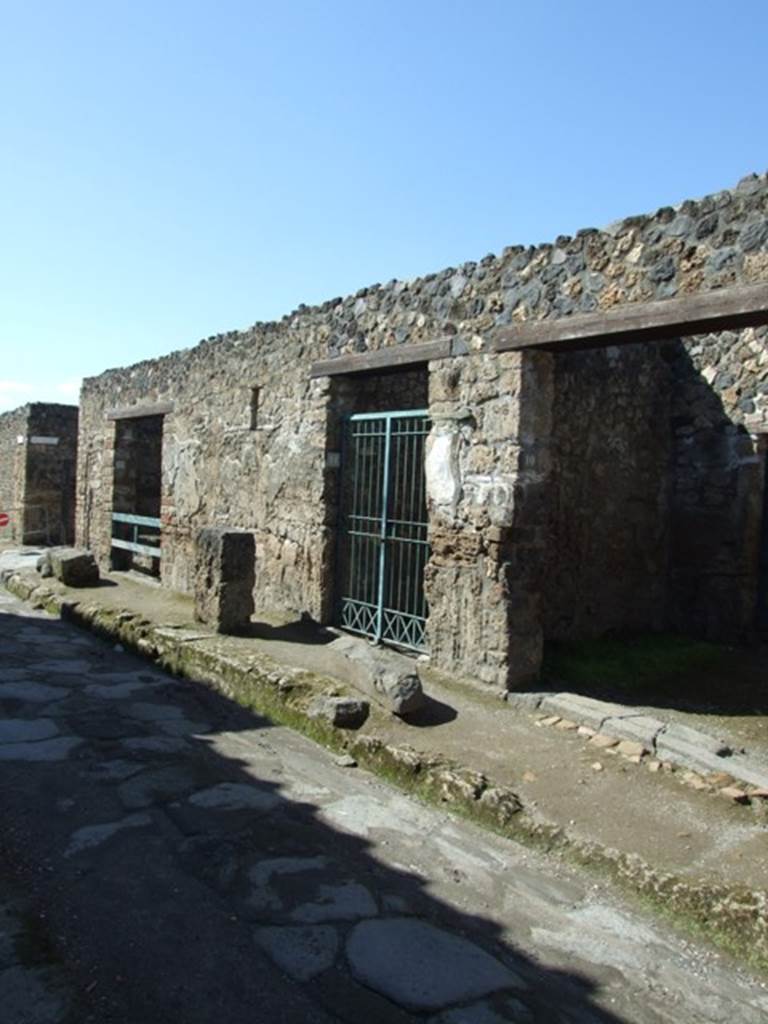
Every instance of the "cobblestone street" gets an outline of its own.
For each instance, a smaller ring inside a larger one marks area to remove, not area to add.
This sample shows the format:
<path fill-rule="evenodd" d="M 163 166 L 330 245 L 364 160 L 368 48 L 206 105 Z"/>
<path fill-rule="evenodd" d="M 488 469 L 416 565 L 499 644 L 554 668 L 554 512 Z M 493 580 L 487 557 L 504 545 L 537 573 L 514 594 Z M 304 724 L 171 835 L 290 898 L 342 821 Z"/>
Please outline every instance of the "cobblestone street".
<path fill-rule="evenodd" d="M 283 727 L 275 727 L 197 684 L 174 678 L 0 591 L 0 759 L 3 829 L 1 845 L 0 998 L 6 1024 L 269 1022 L 392 1022 L 419 1019 L 441 1024 L 629 1022 L 762 1022 L 768 1014 L 768 993 L 763 983 L 617 899 L 593 878 L 410 798 Z"/>

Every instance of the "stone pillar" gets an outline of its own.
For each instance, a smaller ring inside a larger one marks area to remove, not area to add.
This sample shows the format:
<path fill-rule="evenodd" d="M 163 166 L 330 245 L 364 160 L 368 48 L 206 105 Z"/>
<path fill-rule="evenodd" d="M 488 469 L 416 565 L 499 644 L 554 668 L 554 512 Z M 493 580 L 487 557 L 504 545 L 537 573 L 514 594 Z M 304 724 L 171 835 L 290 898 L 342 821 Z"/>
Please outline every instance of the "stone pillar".
<path fill-rule="evenodd" d="M 434 424 L 427 446 L 426 471 L 432 554 L 424 578 L 429 609 L 428 632 L 433 666 L 453 674 L 503 688 L 521 687 L 537 679 L 542 657 L 542 588 L 546 526 L 547 490 L 549 485 L 552 402 L 552 361 L 547 353 L 481 354 L 472 359 L 443 359 L 430 365 L 430 414 Z"/>
<path fill-rule="evenodd" d="M 255 576 L 255 545 L 253 533 L 209 526 L 200 530 L 195 541 L 195 577 L 194 582 L 195 616 L 197 620 L 213 627 L 220 633 L 236 633 L 246 631 L 254 610 L 253 591 Z"/>

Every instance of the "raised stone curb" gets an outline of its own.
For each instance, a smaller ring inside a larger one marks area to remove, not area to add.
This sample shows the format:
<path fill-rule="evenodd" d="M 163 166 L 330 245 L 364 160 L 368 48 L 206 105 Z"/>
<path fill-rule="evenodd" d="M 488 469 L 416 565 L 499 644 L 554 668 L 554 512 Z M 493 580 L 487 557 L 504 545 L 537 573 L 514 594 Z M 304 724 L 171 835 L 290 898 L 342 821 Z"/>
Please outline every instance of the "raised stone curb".
<path fill-rule="evenodd" d="M 653 750 L 657 737 L 664 727 L 664 722 L 649 716 L 626 714 L 622 716 L 607 718 L 602 727 L 606 734 L 615 736 L 623 740 L 632 740 L 643 745 L 646 750 Z"/>
<path fill-rule="evenodd" d="M 335 728 L 323 719 L 312 719 L 307 710 L 317 696 L 340 695 L 335 681 L 281 665 L 263 653 L 232 654 L 224 637 L 188 629 L 157 626 L 133 612 L 104 609 L 91 600 L 82 603 L 40 584 L 38 575 L 12 571 L 2 575 L 7 589 L 32 605 L 58 615 L 147 656 L 171 672 L 208 684 L 237 702 L 305 734 L 337 752 L 350 754 L 360 765 L 385 776 L 409 792 L 442 803 L 512 839 L 561 855 L 587 868 L 606 874 L 627 891 L 645 897 L 667 913 L 672 912 L 704 934 L 762 968 L 768 968 L 768 893 L 738 885 L 711 883 L 659 870 L 637 856 L 576 837 L 524 807 L 512 788 L 495 784 L 478 771 L 436 755 L 424 754 L 410 747 L 386 743 L 375 736 Z M 730 771 L 741 766 L 734 758 L 718 759 Z M 578 717 L 572 706 L 568 714 Z"/>
<path fill-rule="evenodd" d="M 632 740 L 643 745 L 644 749 L 661 759 L 683 767 L 708 772 L 726 772 L 739 782 L 760 788 L 768 788 L 768 769 L 742 754 L 735 754 L 726 742 L 688 726 L 676 723 L 665 723 L 651 716 L 636 713 L 626 706 L 566 692 L 541 696 L 537 706 L 557 717 L 562 716 L 595 729 L 603 737 L 617 740 Z M 519 707 L 528 707 L 523 701 Z"/>

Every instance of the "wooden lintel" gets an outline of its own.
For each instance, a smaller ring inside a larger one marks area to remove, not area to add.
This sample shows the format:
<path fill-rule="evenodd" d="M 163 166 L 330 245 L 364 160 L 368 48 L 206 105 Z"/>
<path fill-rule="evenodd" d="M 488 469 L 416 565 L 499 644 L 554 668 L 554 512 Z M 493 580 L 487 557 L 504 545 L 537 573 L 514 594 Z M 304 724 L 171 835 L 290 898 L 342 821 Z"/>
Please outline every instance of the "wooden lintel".
<path fill-rule="evenodd" d="M 129 407 L 112 409 L 107 411 L 106 416 L 107 420 L 118 420 L 145 417 L 170 414 L 174 411 L 174 402 L 160 403 Z"/>
<path fill-rule="evenodd" d="M 650 341 L 668 340 L 703 333 L 768 324 L 768 283 L 719 290 L 646 303 L 628 304 L 605 312 L 521 323 L 497 328 L 491 335 L 492 348 L 497 352 L 531 348 L 555 351 L 565 351 Z"/>
<path fill-rule="evenodd" d="M 432 360 L 467 354 L 466 345 L 455 337 L 444 337 L 433 341 L 410 345 L 391 346 L 378 350 L 341 356 L 316 362 L 311 367 L 309 375 L 313 378 L 391 369 Z"/>

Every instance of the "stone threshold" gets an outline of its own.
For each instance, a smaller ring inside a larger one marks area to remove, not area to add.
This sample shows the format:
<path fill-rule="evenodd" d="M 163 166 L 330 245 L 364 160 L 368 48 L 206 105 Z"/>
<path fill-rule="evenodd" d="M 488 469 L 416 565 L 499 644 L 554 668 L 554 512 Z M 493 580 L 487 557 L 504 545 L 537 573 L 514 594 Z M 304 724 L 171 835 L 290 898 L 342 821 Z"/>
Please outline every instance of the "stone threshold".
<path fill-rule="evenodd" d="M 768 768 L 744 751 L 735 751 L 726 741 L 685 725 L 663 721 L 627 706 L 568 692 L 554 693 L 532 693 L 506 694 L 507 703 L 531 712 L 539 712 L 538 721 L 543 725 L 553 726 L 566 731 L 575 730 L 597 748 L 617 751 L 638 763 L 647 758 L 652 771 L 670 764 L 685 769 L 690 773 L 689 783 L 700 779 L 702 789 L 712 788 L 738 803 L 749 803 L 753 799 L 768 799 Z"/>
<path fill-rule="evenodd" d="M 133 610 L 104 607 L 94 600 L 93 592 L 78 600 L 77 591 L 42 583 L 34 571 L 8 569 L 0 577 L 6 588 L 19 598 L 149 658 L 173 674 L 200 682 L 279 724 L 290 726 L 338 753 L 340 767 L 359 765 L 379 774 L 410 793 L 450 809 L 509 838 L 546 851 L 592 871 L 693 931 L 761 970 L 768 971 L 768 894 L 762 889 L 705 878 L 693 878 L 656 867 L 638 855 L 569 834 L 568 829 L 544 819 L 535 807 L 525 805 L 516 791 L 467 764 L 378 738 L 369 721 L 365 735 L 309 713 L 319 697 L 358 697 L 337 680 L 283 664 L 253 648 L 234 650 L 230 638 L 196 629 L 154 623 Z M 559 722 L 569 721 L 554 709 L 576 716 L 572 694 L 531 694 L 516 695 L 522 708 L 527 697 L 528 710 Z M 613 717 L 621 722 L 637 716 L 608 713 L 599 719 L 602 730 Z M 605 703 L 595 701 L 594 713 L 603 714 Z"/>

